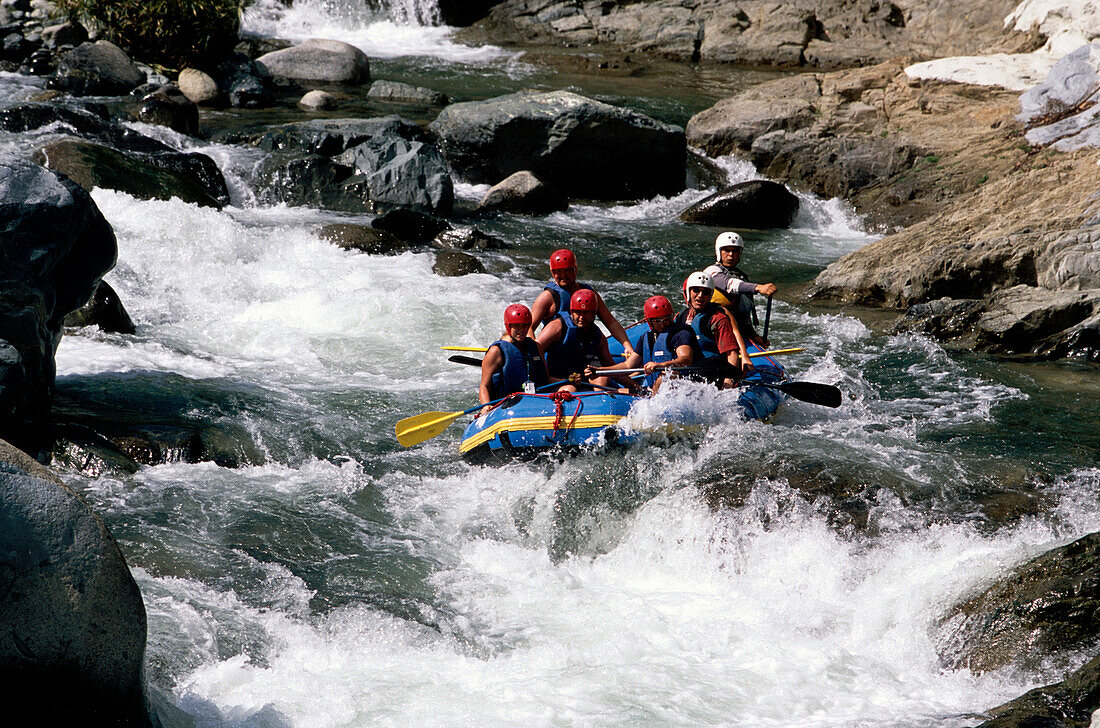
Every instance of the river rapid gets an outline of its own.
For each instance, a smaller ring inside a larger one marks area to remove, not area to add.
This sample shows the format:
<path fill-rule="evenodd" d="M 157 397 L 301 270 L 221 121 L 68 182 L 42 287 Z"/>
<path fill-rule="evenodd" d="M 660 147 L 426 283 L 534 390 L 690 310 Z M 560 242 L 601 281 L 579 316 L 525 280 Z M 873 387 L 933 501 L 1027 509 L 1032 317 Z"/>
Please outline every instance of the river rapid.
<path fill-rule="evenodd" d="M 94 413 L 166 412 L 245 433 L 267 464 L 236 468 L 180 463 L 148 467 L 127 478 L 62 474 L 107 520 L 136 576 L 150 617 L 146 677 L 202 726 L 471 726 L 969 726 L 982 721 L 977 714 L 1079 665 L 1084 656 L 1052 655 L 1040 672 L 945 670 L 937 655 L 935 622 L 952 603 L 1034 555 L 1100 528 L 1100 398 L 1094 372 L 1071 365 L 1014 365 L 948 350 L 925 338 L 888 333 L 870 313 L 808 305 L 793 293 L 832 260 L 874 239 L 841 202 L 806 198 L 792 230 L 747 234 L 746 271 L 780 285 L 769 336 L 775 346 L 805 348 L 784 360 L 793 378 L 838 384 L 846 399 L 837 411 L 791 400 L 770 424 L 738 420 L 731 396 L 693 385 L 668 388 L 637 422 L 661 408 L 692 407 L 709 413 L 711 426 L 687 440 L 652 442 L 604 454 L 503 467 L 463 465 L 456 454 L 464 420 L 423 445 L 403 450 L 392 434 L 399 418 L 429 410 L 460 411 L 476 402 L 477 369 L 449 363 L 441 344 L 483 346 L 498 337 L 503 307 L 533 300 L 543 285 L 549 251 L 569 246 L 622 322 L 636 321 L 644 298 L 659 291 L 673 298 L 684 275 L 711 261 L 714 230 L 679 224 L 675 215 L 706 192 L 614 205 L 583 205 L 543 218 L 499 215 L 475 222 L 513 247 L 483 256 L 488 274 L 437 278 L 429 251 L 377 257 L 340 250 L 314 234 L 321 223 L 370 219 L 303 208 L 259 207 L 243 179 L 257 152 L 185 139 L 161 128 L 138 125 L 144 133 L 214 156 L 230 184 L 234 204 L 221 211 L 97 190 L 92 195 L 118 236 L 119 264 L 105 278 L 118 291 L 139 330 L 132 336 L 70 330 L 57 351 L 59 400 Z M 298 1 L 289 9 L 261 2 L 245 16 L 246 30 L 283 38 L 334 37 L 357 44 L 371 56 L 373 77 L 429 85 L 464 101 L 528 87 L 566 87 L 677 123 L 767 72 L 678 69 L 625 78 L 572 76 L 527 63 L 515 50 L 463 47 L 430 21 L 432 4 L 394 3 L 388 16 L 350 9 L 351 3 Z M 5 76 L 0 83 L 8 97 L 34 92 L 32 81 Z M 742 161 L 721 159 L 733 182 L 755 175 Z M 458 197 L 475 202 L 486 188 L 458 182 Z"/>

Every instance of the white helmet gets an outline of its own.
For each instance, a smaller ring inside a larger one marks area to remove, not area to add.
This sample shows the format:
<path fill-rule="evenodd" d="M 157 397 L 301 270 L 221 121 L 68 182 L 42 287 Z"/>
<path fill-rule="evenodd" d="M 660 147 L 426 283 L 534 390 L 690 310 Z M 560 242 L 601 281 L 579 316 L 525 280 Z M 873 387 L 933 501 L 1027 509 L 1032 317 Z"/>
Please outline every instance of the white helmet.
<path fill-rule="evenodd" d="M 744 243 L 742 237 L 736 232 L 727 231 L 718 235 L 715 241 L 715 253 L 717 261 L 721 262 L 721 249 L 727 247 L 744 248 Z"/>
<path fill-rule="evenodd" d="M 713 292 L 715 287 L 711 276 L 704 272 L 697 271 L 689 275 L 685 280 L 683 284 L 683 294 L 687 302 L 689 290 L 692 288 L 705 288 Z"/>

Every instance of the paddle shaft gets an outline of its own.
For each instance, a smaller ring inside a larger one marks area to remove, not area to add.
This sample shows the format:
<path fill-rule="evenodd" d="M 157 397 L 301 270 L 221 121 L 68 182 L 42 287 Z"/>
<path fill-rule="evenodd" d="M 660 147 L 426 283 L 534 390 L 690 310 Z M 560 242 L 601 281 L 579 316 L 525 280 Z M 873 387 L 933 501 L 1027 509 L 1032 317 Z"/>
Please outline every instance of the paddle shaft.
<path fill-rule="evenodd" d="M 772 307 L 772 297 L 770 294 L 767 298 L 767 302 L 764 326 L 763 329 L 762 339 L 766 342 L 768 338 L 768 334 Z"/>

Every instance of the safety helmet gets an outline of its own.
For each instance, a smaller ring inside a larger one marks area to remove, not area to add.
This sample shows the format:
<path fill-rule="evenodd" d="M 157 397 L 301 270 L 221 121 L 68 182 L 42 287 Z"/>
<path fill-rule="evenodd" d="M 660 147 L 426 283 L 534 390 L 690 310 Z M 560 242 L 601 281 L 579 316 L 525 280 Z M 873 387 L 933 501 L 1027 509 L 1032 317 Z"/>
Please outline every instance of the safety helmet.
<path fill-rule="evenodd" d="M 504 312 L 504 323 L 506 326 L 520 324 L 530 325 L 532 321 L 532 315 L 530 309 L 526 306 L 522 304 L 512 304 L 507 307 Z"/>
<path fill-rule="evenodd" d="M 646 300 L 643 310 L 645 319 L 654 319 L 672 315 L 673 311 L 672 307 L 668 299 L 660 295 L 655 295 Z"/>
<path fill-rule="evenodd" d="M 569 249 L 559 249 L 552 254 L 549 261 L 549 266 L 551 271 L 561 269 L 575 268 L 577 264 L 574 254 Z"/>
<path fill-rule="evenodd" d="M 727 231 L 718 235 L 715 241 L 715 250 L 716 260 L 721 261 L 721 249 L 727 247 L 744 248 L 744 242 L 741 236 L 737 232 Z"/>
<path fill-rule="evenodd" d="M 683 290 L 686 296 L 690 288 L 705 288 L 713 291 L 715 287 L 712 277 L 703 271 L 696 271 L 689 275 L 685 280 L 683 284 Z"/>
<path fill-rule="evenodd" d="M 581 288 L 572 294 L 569 307 L 571 312 L 593 312 L 597 311 L 598 305 L 597 297 L 594 290 Z"/>

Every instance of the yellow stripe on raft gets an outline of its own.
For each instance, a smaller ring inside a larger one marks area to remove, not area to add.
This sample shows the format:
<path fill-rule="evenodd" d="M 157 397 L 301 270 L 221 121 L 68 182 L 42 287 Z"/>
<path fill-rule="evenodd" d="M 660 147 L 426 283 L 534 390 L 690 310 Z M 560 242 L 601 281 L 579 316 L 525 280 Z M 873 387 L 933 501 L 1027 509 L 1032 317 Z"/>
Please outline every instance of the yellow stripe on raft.
<path fill-rule="evenodd" d="M 472 449 L 489 441 L 502 432 L 540 430 L 553 431 L 556 416 L 538 416 L 536 417 L 525 417 L 503 420 L 463 441 L 460 446 L 460 453 L 465 453 Z M 587 429 L 607 427 L 615 424 L 623 417 L 620 415 L 580 415 L 569 429 Z M 568 415 L 564 415 L 558 430 L 565 431 L 573 418 Z"/>

